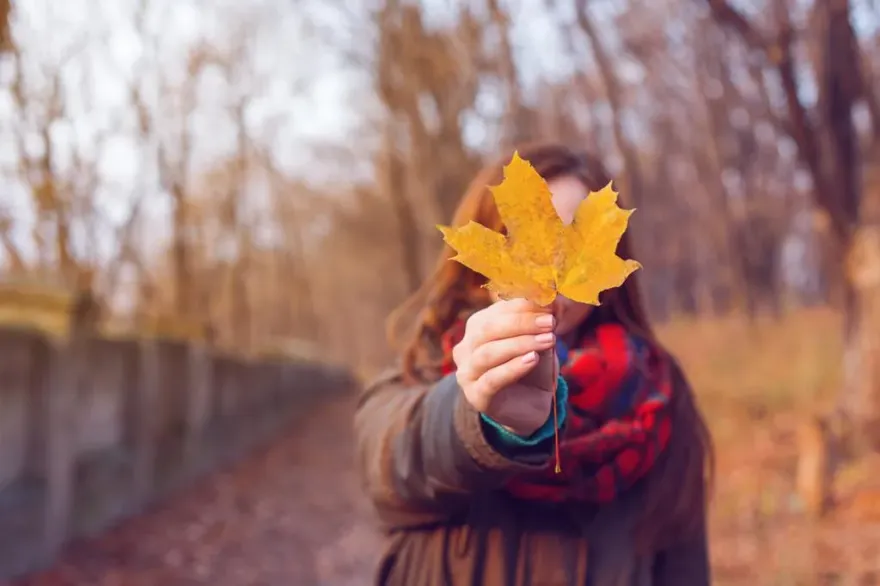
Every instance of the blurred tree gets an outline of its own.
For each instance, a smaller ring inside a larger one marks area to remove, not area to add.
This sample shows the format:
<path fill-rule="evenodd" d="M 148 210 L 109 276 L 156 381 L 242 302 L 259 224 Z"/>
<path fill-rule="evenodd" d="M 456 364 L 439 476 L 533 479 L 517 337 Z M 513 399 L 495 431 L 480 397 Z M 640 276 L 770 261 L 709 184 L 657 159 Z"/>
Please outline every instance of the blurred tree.
<path fill-rule="evenodd" d="M 412 0 L 359 3 L 266 2 L 214 5 L 136 0 L 125 24 L 100 11 L 76 26 L 58 63 L 48 61 L 41 34 L 0 6 L 7 57 L 19 65 L 3 86 L 20 114 L 4 120 L 21 159 L 4 169 L 5 179 L 29 197 L 0 205 L 2 271 L 57 275 L 94 271 L 94 282 L 121 315 L 166 314 L 209 323 L 221 344 L 257 347 L 269 338 L 300 337 L 323 342 L 336 356 L 360 364 L 379 364 L 388 354 L 374 339 L 387 312 L 421 283 L 441 242 L 432 225 L 447 220 L 483 159 L 522 139 L 558 139 L 595 151 L 603 157 L 624 197 L 639 208 L 633 224 L 647 302 L 655 318 L 713 314 L 779 315 L 790 305 L 846 298 L 851 386 L 869 384 L 872 311 L 871 231 L 877 104 L 874 88 L 880 50 L 877 33 L 867 32 L 858 47 L 835 2 L 787 3 L 765 0 L 778 11 L 732 12 L 724 2 L 594 0 L 573 5 L 546 0 L 543 12 L 520 0 L 484 0 L 446 11 Z M 344 115 L 356 120 L 342 138 L 299 133 L 299 122 L 318 104 L 291 99 L 308 86 L 321 88 L 324 77 L 349 85 Z M 112 150 L 120 139 L 132 143 L 138 167 L 130 184 L 107 179 L 94 151 Z M 276 59 L 291 22 L 306 22 L 330 38 L 330 46 L 309 36 L 307 60 Z M 115 112 L 99 111 L 96 81 L 64 72 L 93 70 L 116 75 L 128 98 Z M 119 25 L 141 40 L 133 64 L 109 57 L 107 31 Z M 178 43 L 165 42 L 177 10 L 204 9 L 204 19 Z M 865 386 L 840 396 L 848 412 L 867 412 L 870 394 Z M 833 244 L 821 265 L 818 252 L 826 240 Z M 814 78 L 820 99 L 808 102 Z M 112 120 L 93 134 L 89 129 L 105 118 Z"/>
<path fill-rule="evenodd" d="M 707 0 L 718 23 L 732 30 L 752 49 L 762 55 L 766 67 L 778 76 L 785 103 L 785 127 L 796 144 L 801 161 L 810 174 L 816 203 L 827 216 L 831 230 L 832 253 L 839 270 L 838 278 L 842 287 L 846 346 L 844 387 L 840 395 L 840 408 L 856 425 L 859 432 L 880 447 L 880 296 L 880 224 L 875 205 L 865 200 L 873 197 L 865 188 L 862 177 L 865 151 L 875 153 L 880 136 L 880 114 L 874 88 L 866 82 L 861 50 L 851 22 L 851 6 L 848 0 L 816 1 L 810 8 L 809 24 L 813 31 L 811 47 L 815 82 L 819 94 L 814 108 L 808 106 L 801 90 L 796 45 L 799 35 L 788 3 L 783 0 L 772 0 L 774 28 L 772 32 L 765 31 L 725 0 Z M 871 114 L 871 126 L 863 139 L 855 122 L 855 109 L 863 103 Z"/>
<path fill-rule="evenodd" d="M 10 22 L 12 13 L 12 0 L 0 0 L 0 54 L 8 52 L 13 49 L 13 42 Z"/>
<path fill-rule="evenodd" d="M 375 18 L 378 40 L 374 75 L 377 92 L 385 111 L 382 135 L 381 175 L 385 191 L 393 203 L 401 238 L 404 272 L 410 290 L 417 288 L 424 275 L 423 256 L 437 249 L 436 233 L 425 234 L 416 226 L 427 225 L 432 226 L 449 218 L 469 178 L 479 164 L 479 158 L 465 144 L 462 129 L 466 114 L 474 108 L 483 65 L 482 46 L 483 27 L 468 9 L 459 11 L 455 20 L 447 28 L 426 25 L 422 5 L 386 0 Z"/>

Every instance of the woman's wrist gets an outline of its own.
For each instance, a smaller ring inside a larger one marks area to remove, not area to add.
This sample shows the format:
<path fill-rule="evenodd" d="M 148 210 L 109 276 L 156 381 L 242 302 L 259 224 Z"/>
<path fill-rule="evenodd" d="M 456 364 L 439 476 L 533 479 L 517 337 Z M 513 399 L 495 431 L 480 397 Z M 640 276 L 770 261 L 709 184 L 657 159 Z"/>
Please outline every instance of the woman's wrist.
<path fill-rule="evenodd" d="M 545 422 L 537 428 L 532 430 L 518 430 L 509 426 L 502 425 L 485 414 L 481 414 L 481 418 L 486 425 L 484 427 L 491 436 L 490 440 L 510 447 L 521 446 L 533 446 L 553 437 L 556 428 L 563 429 L 567 417 L 568 387 L 565 380 L 560 375 L 557 380 L 557 387 L 555 393 L 555 410 L 551 407 Z"/>

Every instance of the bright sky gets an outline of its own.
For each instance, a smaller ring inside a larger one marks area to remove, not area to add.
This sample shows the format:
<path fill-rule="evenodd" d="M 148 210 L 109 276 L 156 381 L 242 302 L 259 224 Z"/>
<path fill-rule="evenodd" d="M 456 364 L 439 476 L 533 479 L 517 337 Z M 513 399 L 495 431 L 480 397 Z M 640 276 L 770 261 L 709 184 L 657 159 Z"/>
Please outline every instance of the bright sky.
<path fill-rule="evenodd" d="M 320 22 L 340 27 L 337 10 L 318 0 L 146 0 L 149 5 L 147 33 L 159 38 L 160 63 L 166 77 L 179 81 L 186 49 L 205 39 L 222 46 L 241 34 L 250 16 L 259 38 L 250 69 L 250 87 L 269 83 L 268 95 L 251 109 L 253 127 L 281 122 L 282 143 L 343 140 L 353 130 L 365 105 L 363 80 L 357 77 L 333 48 L 315 38 L 303 24 L 304 10 Z M 142 77 L 149 93 L 156 92 L 154 64 L 141 64 L 142 40 L 133 27 L 133 14 L 137 0 L 114 0 L 108 3 L 91 0 L 20 0 L 16 33 L 30 66 L 40 65 L 50 72 L 63 63 L 67 99 L 75 126 L 68 135 L 84 145 L 95 141 L 95 134 L 113 128 L 117 134 L 126 135 L 132 122 L 127 85 L 133 76 Z M 525 80 L 534 82 L 535 72 L 550 78 L 566 74 L 572 63 L 558 59 L 562 49 L 542 8 L 544 0 L 518 0 L 522 8 L 513 39 L 523 63 Z M 219 80 L 214 88 L 206 88 L 200 101 L 204 113 L 196 126 L 212 138 L 199 141 L 200 159 L 211 158 L 230 146 L 233 129 L 217 117 L 226 93 Z M 137 173 L 137 161 L 130 156 L 133 146 L 120 136 L 104 156 L 110 159 L 101 168 L 114 179 L 130 178 Z M 455 3 L 448 0 L 426 0 L 431 15 L 441 19 Z M 13 111 L 6 95 L 0 102 L 0 117 L 7 120 Z M 354 35 L 368 35 L 356 25 L 346 27 Z M 6 145 L 0 152 L 6 162 L 12 162 Z M 293 86 L 306 83 L 306 91 L 299 91 Z M 129 124 L 120 129 L 122 119 Z"/>
<path fill-rule="evenodd" d="M 57 166 L 62 173 L 69 168 L 74 153 L 97 163 L 102 179 L 97 203 L 112 225 L 121 223 L 138 188 L 155 186 L 153 152 L 137 141 L 137 123 L 130 99 L 131 84 L 137 80 L 151 108 L 159 104 L 158 71 L 167 84 L 177 86 L 184 80 L 187 49 L 205 41 L 224 50 L 244 38 L 255 38 L 251 61 L 241 65 L 241 87 L 262 97 L 250 106 L 246 116 L 251 135 L 268 137 L 274 135 L 281 161 L 292 170 L 306 167 L 304 143 L 327 136 L 345 136 L 353 125 L 355 109 L 343 107 L 348 95 L 347 76 L 334 75 L 333 55 L 310 46 L 300 13 L 291 8 L 292 0 L 253 0 L 245 3 L 227 0 L 147 0 L 149 7 L 145 20 L 147 43 L 156 38 L 156 59 L 134 26 L 134 11 L 139 0 L 117 0 L 99 3 L 92 0 L 20 0 L 14 30 L 24 55 L 28 93 L 36 104 L 46 104 L 54 73 L 59 71 L 66 110 L 65 120 L 51 128 Z M 196 166 L 203 169 L 232 148 L 236 136 L 228 108 L 236 101 L 237 87 L 228 87 L 219 71 L 212 72 L 196 90 L 199 106 L 192 120 Z M 0 164 L 10 178 L 18 157 L 15 127 L 19 124 L 11 95 L 3 91 L 0 95 Z M 19 185 L 7 180 L 0 186 L 0 205 L 12 209 L 19 228 L 18 240 L 23 242 L 31 219 L 30 198 Z M 176 133 L 180 127 L 172 105 L 169 111 L 154 110 L 160 133 Z M 167 198 L 149 197 L 151 217 L 167 213 Z M 24 149 L 38 155 L 44 147 L 37 135 L 25 135 Z M 0 70 L 3 84 L 8 83 L 11 73 L 8 62 Z M 45 113 L 37 109 L 29 114 L 39 120 Z"/>

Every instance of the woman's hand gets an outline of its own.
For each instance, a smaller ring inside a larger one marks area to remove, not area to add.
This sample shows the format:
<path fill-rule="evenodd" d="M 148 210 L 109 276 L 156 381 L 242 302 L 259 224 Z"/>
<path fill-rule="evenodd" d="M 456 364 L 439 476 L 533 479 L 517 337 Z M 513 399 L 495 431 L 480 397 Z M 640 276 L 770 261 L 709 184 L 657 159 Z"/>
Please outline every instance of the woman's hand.
<path fill-rule="evenodd" d="M 476 409 L 518 435 L 529 436 L 546 422 L 552 409 L 558 368 L 555 352 L 554 318 L 549 309 L 521 299 L 500 301 L 472 315 L 467 322 L 463 339 L 453 349 L 457 380 L 468 402 Z"/>

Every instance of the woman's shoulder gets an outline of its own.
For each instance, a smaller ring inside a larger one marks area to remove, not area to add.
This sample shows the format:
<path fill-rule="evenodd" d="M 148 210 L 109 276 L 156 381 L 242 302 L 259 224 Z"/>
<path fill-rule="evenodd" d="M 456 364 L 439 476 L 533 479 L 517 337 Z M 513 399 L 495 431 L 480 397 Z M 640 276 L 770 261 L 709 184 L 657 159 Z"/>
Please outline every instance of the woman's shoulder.
<path fill-rule="evenodd" d="M 389 366 L 368 378 L 367 378 L 363 390 L 368 391 L 377 387 L 382 387 L 402 383 L 404 379 L 403 370 L 399 365 Z"/>
<path fill-rule="evenodd" d="M 367 379 L 365 383 L 361 385 L 358 397 L 357 409 L 359 413 L 366 408 L 374 409 L 376 405 L 383 404 L 392 397 L 398 397 L 402 396 L 415 385 L 408 384 L 404 369 L 398 366 L 390 367 Z"/>
<path fill-rule="evenodd" d="M 420 371 L 414 376 L 408 375 L 402 365 L 398 363 L 383 370 L 377 374 L 367 379 L 366 384 L 362 386 L 364 395 L 374 394 L 373 393 L 391 388 L 399 389 L 414 388 L 422 388 L 430 385 L 441 377 L 429 373 Z"/>

